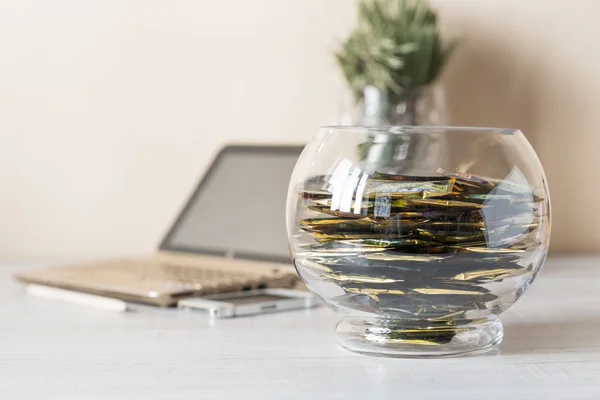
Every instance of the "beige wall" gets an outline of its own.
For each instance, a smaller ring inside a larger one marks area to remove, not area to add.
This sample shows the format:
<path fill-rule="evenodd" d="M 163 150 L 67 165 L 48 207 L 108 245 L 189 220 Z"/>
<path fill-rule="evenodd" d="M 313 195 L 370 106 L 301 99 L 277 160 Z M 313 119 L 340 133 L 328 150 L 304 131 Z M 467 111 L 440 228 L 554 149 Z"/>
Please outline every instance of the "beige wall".
<path fill-rule="evenodd" d="M 229 141 L 298 143 L 309 139 L 318 125 L 336 123 L 343 86 L 329 52 L 354 21 L 354 0 L 102 1 L 57 0 L 47 1 L 0 0 L 0 259 L 32 259 L 99 256 L 151 252 L 218 146 Z M 594 1 L 490 0 L 438 0 L 446 28 L 464 36 L 464 44 L 444 76 L 456 124 L 498 125 L 522 128 L 531 140 L 545 165 L 553 196 L 553 249 L 596 251 L 600 242 L 600 208 L 595 208 L 600 164 L 595 154 L 600 142 L 600 92 L 598 43 L 600 26 L 595 19 L 600 3 Z"/>
<path fill-rule="evenodd" d="M 556 1 L 540 0 L 438 0 L 445 22 L 449 29 L 461 31 L 464 38 L 464 46 L 452 62 L 444 78 L 449 90 L 454 124 L 507 126 L 520 128 L 531 141 L 544 165 L 551 191 L 553 224 L 551 249 L 556 252 L 600 252 L 600 207 L 596 206 L 600 188 L 596 183 L 600 178 L 600 160 L 597 154 L 600 147 L 600 80 L 597 76 L 600 69 L 600 25 L 597 17 L 600 12 L 600 2 L 593 0 Z"/>

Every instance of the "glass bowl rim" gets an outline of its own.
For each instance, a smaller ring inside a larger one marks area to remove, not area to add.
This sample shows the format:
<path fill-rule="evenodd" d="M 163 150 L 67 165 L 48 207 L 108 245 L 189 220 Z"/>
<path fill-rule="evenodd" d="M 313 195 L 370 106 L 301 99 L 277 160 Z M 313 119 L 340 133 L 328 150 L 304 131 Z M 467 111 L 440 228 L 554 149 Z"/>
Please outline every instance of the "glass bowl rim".
<path fill-rule="evenodd" d="M 511 128 L 490 127 L 468 126 L 434 125 L 389 125 L 379 126 L 357 125 L 325 125 L 320 127 L 321 130 L 329 130 L 346 131 L 366 133 L 374 133 L 393 134 L 412 133 L 423 134 L 434 133 L 430 131 L 442 131 L 447 133 L 460 132 L 466 133 L 468 132 L 484 134 L 515 134 L 522 133 L 519 129 Z"/>

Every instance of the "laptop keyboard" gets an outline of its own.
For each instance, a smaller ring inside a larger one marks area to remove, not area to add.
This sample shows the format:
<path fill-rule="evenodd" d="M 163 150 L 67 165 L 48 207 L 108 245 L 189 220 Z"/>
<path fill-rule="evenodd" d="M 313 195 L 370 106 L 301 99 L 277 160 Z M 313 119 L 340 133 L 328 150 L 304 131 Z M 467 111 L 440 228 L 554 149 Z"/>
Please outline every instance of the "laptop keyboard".
<path fill-rule="evenodd" d="M 240 272 L 224 271 L 219 269 L 215 269 L 170 263 L 126 263 L 119 265 L 114 264 L 104 266 L 108 270 L 112 270 L 116 273 L 130 275 L 136 277 L 139 282 L 154 282 L 163 285 L 172 290 L 198 290 L 216 285 L 231 284 L 250 284 L 260 281 L 263 277 L 256 274 L 252 274 Z"/>
<path fill-rule="evenodd" d="M 149 260 L 120 260 L 92 265 L 73 265 L 39 271 L 33 279 L 23 279 L 35 283 L 72 289 L 98 294 L 107 294 L 113 297 L 119 297 L 119 294 L 137 297 L 141 300 L 145 299 L 154 304 L 168 305 L 172 304 L 176 297 L 195 294 L 208 294 L 265 287 L 271 280 L 271 276 L 255 271 L 248 272 L 225 269 L 219 266 L 181 264 L 171 261 Z M 154 298 L 161 300 L 149 301 Z"/>

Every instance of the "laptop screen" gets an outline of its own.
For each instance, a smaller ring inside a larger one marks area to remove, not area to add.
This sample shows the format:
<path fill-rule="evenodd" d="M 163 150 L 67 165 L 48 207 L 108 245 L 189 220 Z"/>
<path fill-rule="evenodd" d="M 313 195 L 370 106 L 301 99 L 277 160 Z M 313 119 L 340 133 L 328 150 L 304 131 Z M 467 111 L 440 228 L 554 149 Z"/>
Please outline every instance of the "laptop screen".
<path fill-rule="evenodd" d="M 231 146 L 223 149 L 211 166 L 162 244 L 161 249 L 166 250 L 221 255 L 231 252 L 234 257 L 282 262 L 289 262 L 290 258 L 287 237 L 285 212 L 288 184 L 295 164 L 302 150 L 300 146 L 271 146 L 267 147 L 247 146 Z"/>

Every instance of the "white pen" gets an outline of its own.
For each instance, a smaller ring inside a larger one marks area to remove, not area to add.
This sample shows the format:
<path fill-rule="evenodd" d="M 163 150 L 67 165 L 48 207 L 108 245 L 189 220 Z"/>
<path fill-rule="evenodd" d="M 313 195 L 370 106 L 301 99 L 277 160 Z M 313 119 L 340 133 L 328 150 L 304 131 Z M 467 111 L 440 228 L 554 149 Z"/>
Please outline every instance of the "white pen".
<path fill-rule="evenodd" d="M 127 303 L 121 300 L 107 297 L 89 294 L 47 286 L 34 284 L 28 284 L 26 287 L 26 293 L 29 295 L 45 299 L 58 300 L 100 309 L 122 312 L 127 311 Z"/>

